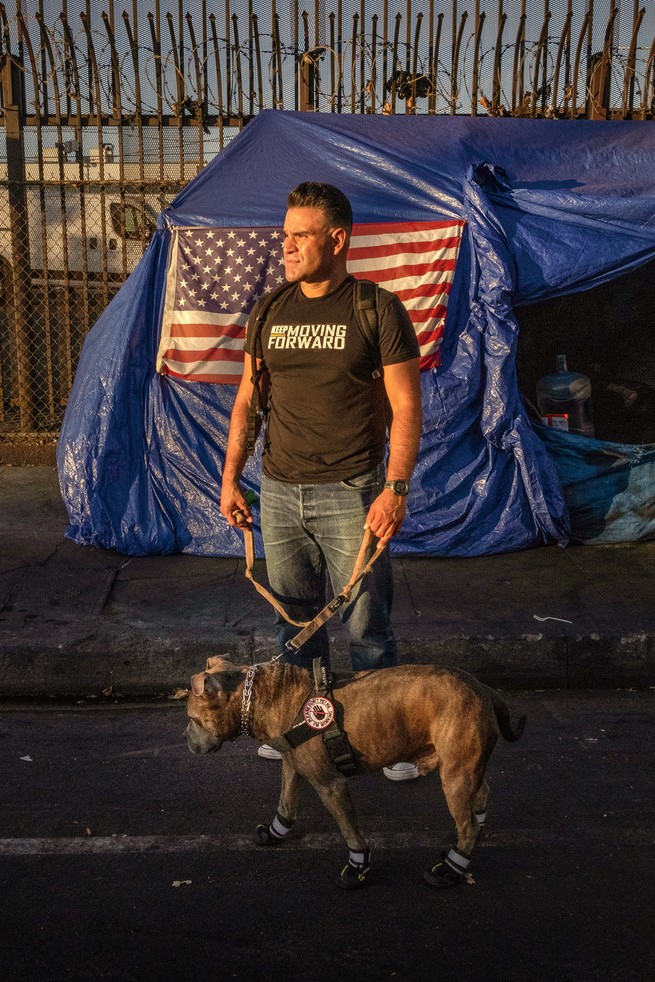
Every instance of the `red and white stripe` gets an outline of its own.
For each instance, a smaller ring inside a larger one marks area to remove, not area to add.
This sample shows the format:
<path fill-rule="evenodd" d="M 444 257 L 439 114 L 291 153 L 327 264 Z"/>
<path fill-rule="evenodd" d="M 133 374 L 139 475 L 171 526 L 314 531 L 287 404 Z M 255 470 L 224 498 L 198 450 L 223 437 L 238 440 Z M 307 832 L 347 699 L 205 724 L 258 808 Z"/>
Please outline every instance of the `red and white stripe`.
<path fill-rule="evenodd" d="M 439 364 L 439 348 L 442 340 L 448 301 L 460 246 L 464 221 L 449 221 L 362 224 L 354 226 L 348 258 L 349 271 L 356 277 L 370 279 L 396 294 L 405 306 L 415 327 L 421 354 L 420 368 L 426 370 Z"/>
<path fill-rule="evenodd" d="M 226 315 L 197 311 L 176 311 L 170 322 L 167 334 L 167 346 L 158 354 L 158 371 L 176 377 L 199 382 L 230 384 L 240 384 L 243 370 L 243 348 L 248 314 Z"/>

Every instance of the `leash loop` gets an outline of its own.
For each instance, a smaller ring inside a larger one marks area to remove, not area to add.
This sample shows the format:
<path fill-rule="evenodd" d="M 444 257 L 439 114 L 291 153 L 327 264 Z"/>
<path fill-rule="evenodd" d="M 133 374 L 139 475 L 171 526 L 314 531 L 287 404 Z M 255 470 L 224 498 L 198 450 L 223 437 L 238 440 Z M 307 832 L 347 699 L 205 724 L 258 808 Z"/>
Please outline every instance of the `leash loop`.
<path fill-rule="evenodd" d="M 252 529 L 248 523 L 239 526 L 242 530 L 244 538 L 246 566 L 245 575 L 259 593 L 263 597 L 281 614 L 288 623 L 301 628 L 307 627 L 310 621 L 298 621 L 294 620 L 290 617 L 272 594 L 262 585 L 255 580 L 253 571 L 254 561 L 254 537 Z"/>
<path fill-rule="evenodd" d="M 245 523 L 240 526 L 244 536 L 246 567 L 245 576 L 253 585 L 260 595 L 264 597 L 287 622 L 302 629 L 295 637 L 286 642 L 285 649 L 289 652 L 297 651 L 303 644 L 345 603 L 349 601 L 354 587 L 369 573 L 386 546 L 376 547 L 366 563 L 366 556 L 375 538 L 371 530 L 366 527 L 351 578 L 344 588 L 310 621 L 296 621 L 289 616 L 282 606 L 270 592 L 255 580 L 253 571 L 254 559 L 254 535 L 250 525 Z"/>

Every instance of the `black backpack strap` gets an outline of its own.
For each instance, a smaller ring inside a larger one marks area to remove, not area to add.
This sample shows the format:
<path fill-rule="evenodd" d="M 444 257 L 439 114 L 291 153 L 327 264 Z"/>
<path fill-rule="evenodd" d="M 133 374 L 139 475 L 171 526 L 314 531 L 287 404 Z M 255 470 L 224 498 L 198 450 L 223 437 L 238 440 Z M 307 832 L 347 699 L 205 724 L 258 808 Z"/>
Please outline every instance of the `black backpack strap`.
<path fill-rule="evenodd" d="M 357 279 L 355 283 L 355 291 L 354 304 L 357 324 L 371 351 L 375 367 L 372 373 L 373 378 L 379 378 L 382 374 L 382 366 L 379 342 L 379 299 L 380 289 L 375 282 L 364 279 Z"/>
<path fill-rule="evenodd" d="M 379 338 L 379 324 L 381 311 L 388 306 L 394 295 L 371 280 L 359 279 L 355 283 L 355 293 L 354 304 L 357 324 L 371 351 L 374 367 L 372 374 L 372 379 L 380 379 L 383 375 L 383 370 Z M 390 432 L 393 416 L 390 403 L 385 393 L 384 399 L 387 428 Z"/>
<path fill-rule="evenodd" d="M 268 410 L 268 406 L 263 397 L 261 381 L 267 371 L 265 363 L 261 341 L 261 332 L 266 319 L 272 308 L 294 284 L 285 282 L 262 297 L 252 314 L 248 329 L 248 333 L 250 345 L 251 377 L 253 389 L 248 416 L 248 429 L 246 441 L 246 450 L 249 457 L 254 453 L 261 419 L 265 421 Z M 258 369 L 257 365 L 257 359 L 261 361 Z"/>

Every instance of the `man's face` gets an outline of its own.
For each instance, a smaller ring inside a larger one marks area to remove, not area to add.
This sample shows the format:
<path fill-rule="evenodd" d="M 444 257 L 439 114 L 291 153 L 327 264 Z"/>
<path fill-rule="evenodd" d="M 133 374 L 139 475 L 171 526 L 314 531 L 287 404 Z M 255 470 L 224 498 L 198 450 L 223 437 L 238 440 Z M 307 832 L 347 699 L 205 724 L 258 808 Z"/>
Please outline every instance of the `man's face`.
<path fill-rule="evenodd" d="M 286 279 L 290 282 L 320 283 L 330 278 L 335 260 L 335 241 L 322 209 L 314 207 L 293 207 L 288 210 L 285 218 L 283 251 Z"/>

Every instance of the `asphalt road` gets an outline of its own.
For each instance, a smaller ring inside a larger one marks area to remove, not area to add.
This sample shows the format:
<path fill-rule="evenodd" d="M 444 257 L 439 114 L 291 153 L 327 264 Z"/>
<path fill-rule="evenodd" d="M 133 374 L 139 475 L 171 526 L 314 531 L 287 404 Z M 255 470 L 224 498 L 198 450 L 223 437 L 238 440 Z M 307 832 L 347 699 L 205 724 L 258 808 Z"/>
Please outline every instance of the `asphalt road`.
<path fill-rule="evenodd" d="M 630 982 L 650 977 L 655 959 L 655 835 L 652 827 L 655 735 L 652 691 L 549 691 L 511 694 L 512 711 L 528 713 L 528 726 L 519 744 L 498 746 L 487 773 L 493 790 L 487 830 L 474 855 L 472 881 L 445 892 L 431 890 L 420 877 L 452 839 L 452 826 L 435 775 L 414 782 L 392 783 L 376 773 L 352 780 L 352 794 L 371 839 L 374 865 L 367 888 L 349 895 L 333 884 L 347 854 L 333 822 L 309 788 L 297 830 L 278 851 L 260 850 L 251 845 L 254 826 L 273 817 L 280 765 L 259 759 L 254 742 L 242 739 L 209 757 L 193 757 L 184 746 L 184 704 L 1 706 L 0 711 L 0 975 L 9 982 L 193 980 L 217 982 L 234 979 L 358 982 L 444 980 L 448 982 Z"/>

